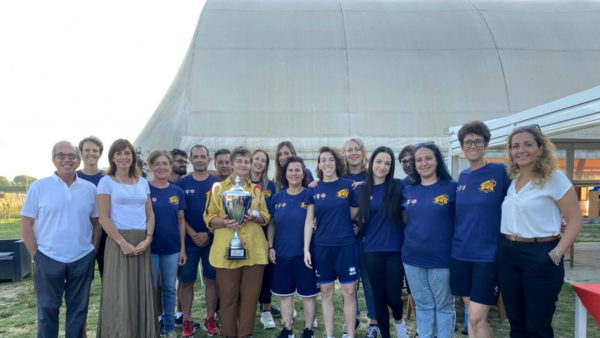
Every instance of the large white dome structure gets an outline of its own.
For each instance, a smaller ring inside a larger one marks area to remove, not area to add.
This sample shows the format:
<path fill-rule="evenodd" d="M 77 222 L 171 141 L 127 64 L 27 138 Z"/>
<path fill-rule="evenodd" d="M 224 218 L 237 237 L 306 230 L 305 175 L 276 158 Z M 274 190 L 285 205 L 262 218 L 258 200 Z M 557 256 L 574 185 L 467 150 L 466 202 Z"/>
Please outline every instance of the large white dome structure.
<path fill-rule="evenodd" d="M 145 151 L 155 148 L 188 148 L 195 143 L 203 143 L 211 149 L 244 145 L 272 150 L 281 140 L 291 140 L 305 157 L 314 158 L 314 153 L 322 144 L 341 146 L 349 136 L 361 137 L 369 148 L 383 144 L 397 150 L 404 145 L 425 139 L 447 141 L 446 128 L 474 119 L 487 120 L 505 116 L 600 85 L 600 2 L 551 0 L 515 1 L 455 0 L 449 1 L 347 0 L 208 0 L 200 16 L 189 50 L 170 88 L 135 143 Z"/>

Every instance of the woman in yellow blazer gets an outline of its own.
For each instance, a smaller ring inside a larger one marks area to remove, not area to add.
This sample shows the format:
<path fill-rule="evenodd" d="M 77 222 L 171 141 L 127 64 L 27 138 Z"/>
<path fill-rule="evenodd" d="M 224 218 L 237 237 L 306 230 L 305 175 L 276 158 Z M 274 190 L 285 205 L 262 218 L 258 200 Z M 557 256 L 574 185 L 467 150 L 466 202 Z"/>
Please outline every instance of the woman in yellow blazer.
<path fill-rule="evenodd" d="M 231 154 L 233 173 L 231 177 L 219 183 L 215 183 L 208 197 L 204 217 L 206 225 L 214 232 L 214 238 L 209 257 L 210 264 L 216 269 L 216 281 L 219 295 L 220 307 L 221 334 L 226 337 L 250 337 L 253 333 L 256 308 L 260 291 L 264 269 L 268 261 L 268 247 L 262 227 L 269 223 L 270 217 L 260 186 L 251 183 L 249 178 L 251 157 L 250 151 L 244 147 L 237 147 Z M 234 186 L 236 176 L 240 177 L 240 186 L 252 195 L 252 205 L 244 223 L 240 225 L 235 221 L 227 218 L 222 202 L 222 194 Z M 246 252 L 246 258 L 241 260 L 227 260 L 227 249 L 236 229 L 239 237 L 242 241 Z"/>

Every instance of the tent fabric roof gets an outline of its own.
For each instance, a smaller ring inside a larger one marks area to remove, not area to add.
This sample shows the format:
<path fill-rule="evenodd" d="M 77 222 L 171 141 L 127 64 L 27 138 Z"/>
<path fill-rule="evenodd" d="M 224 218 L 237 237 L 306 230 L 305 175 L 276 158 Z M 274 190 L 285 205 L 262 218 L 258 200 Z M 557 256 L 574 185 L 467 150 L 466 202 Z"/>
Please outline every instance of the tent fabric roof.
<path fill-rule="evenodd" d="M 289 139 L 306 152 L 326 143 L 340 145 L 347 137 L 354 136 L 396 147 L 424 138 L 439 140 L 445 137 L 445 129 L 473 119 L 488 120 L 505 116 L 600 85 L 600 1 L 495 1 L 473 0 L 434 1 L 352 0 L 208 0 L 201 14 L 189 50 L 169 90 L 135 143 L 145 151 L 157 147 L 187 147 L 200 141 L 210 148 L 235 146 L 240 139 L 250 146 L 274 147 L 280 140 Z"/>

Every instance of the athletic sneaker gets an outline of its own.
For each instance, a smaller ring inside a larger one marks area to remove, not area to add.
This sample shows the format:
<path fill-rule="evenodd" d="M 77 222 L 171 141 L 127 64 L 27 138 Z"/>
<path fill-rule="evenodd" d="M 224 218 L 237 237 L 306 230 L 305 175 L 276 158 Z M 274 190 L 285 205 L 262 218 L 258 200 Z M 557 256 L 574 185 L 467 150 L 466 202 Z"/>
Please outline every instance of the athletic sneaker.
<path fill-rule="evenodd" d="M 375 324 L 370 324 L 368 328 L 366 333 L 365 338 L 377 338 L 379 329 L 377 325 Z"/>
<path fill-rule="evenodd" d="M 358 317 L 355 322 L 355 335 L 360 325 L 360 320 L 359 322 Z M 344 323 L 344 328 L 343 332 L 345 334 L 341 337 L 349 336 L 347 334 L 347 330 L 345 324 Z M 315 320 L 316 322 L 316 317 Z"/>
<path fill-rule="evenodd" d="M 397 333 L 397 337 L 400 338 L 409 338 L 404 320 L 402 322 L 398 324 L 394 323 L 395 328 Z"/>
<path fill-rule="evenodd" d="M 314 331 L 307 328 L 305 328 L 303 332 L 302 338 L 315 338 L 314 333 Z"/>
<path fill-rule="evenodd" d="M 204 324 L 203 329 L 207 334 L 209 336 L 213 336 L 219 333 L 219 329 L 217 324 L 214 318 L 209 318 L 205 320 Z"/>
<path fill-rule="evenodd" d="M 171 331 L 166 334 L 166 338 L 177 338 L 177 333 L 175 331 Z"/>
<path fill-rule="evenodd" d="M 281 313 L 280 310 L 273 306 L 271 306 L 269 311 L 270 311 L 273 318 L 277 318 L 281 317 Z M 295 313 L 294 316 L 295 318 Z"/>
<path fill-rule="evenodd" d="M 268 311 L 262 311 L 261 314 L 261 318 L 260 320 L 264 327 L 264 329 L 271 329 L 275 328 L 275 323 L 273 319 L 272 314 Z"/>
<path fill-rule="evenodd" d="M 189 320 L 184 320 L 183 322 L 182 337 L 184 338 L 189 337 L 193 337 L 194 335 L 195 328 L 193 322 Z"/>
<path fill-rule="evenodd" d="M 159 332 L 161 336 L 166 335 L 166 330 L 164 326 L 163 319 L 162 321 L 162 316 L 159 316 Z"/>
<path fill-rule="evenodd" d="M 288 329 L 284 327 L 281 331 L 277 338 L 295 338 L 295 337 L 292 330 L 288 330 Z"/>
<path fill-rule="evenodd" d="M 183 322 L 183 314 L 180 312 L 178 312 L 175 316 L 175 326 L 180 327 L 182 326 Z M 197 321 L 193 321 L 194 328 L 197 329 L 200 327 L 200 323 Z"/>

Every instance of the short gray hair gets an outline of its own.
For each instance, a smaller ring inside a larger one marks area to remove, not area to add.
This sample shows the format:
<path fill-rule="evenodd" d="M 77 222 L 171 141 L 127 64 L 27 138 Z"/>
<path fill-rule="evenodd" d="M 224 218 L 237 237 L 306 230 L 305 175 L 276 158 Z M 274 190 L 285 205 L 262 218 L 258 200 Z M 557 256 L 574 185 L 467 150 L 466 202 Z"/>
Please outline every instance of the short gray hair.
<path fill-rule="evenodd" d="M 81 152 L 79 148 L 74 145 L 70 142 L 65 140 L 61 140 L 54 144 L 53 148 L 52 149 L 52 159 L 54 159 L 54 157 L 56 154 L 56 150 L 59 146 L 64 145 L 68 145 L 71 147 L 72 147 L 76 154 L 78 159 L 81 159 Z"/>

